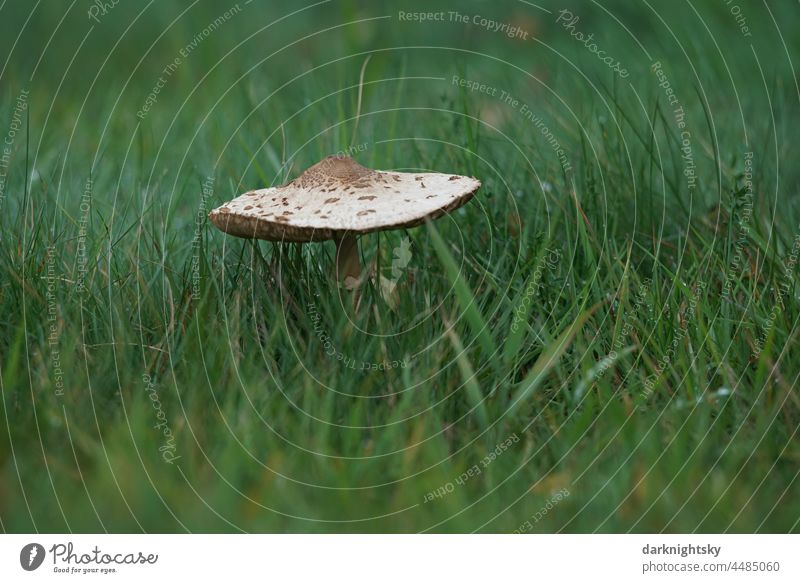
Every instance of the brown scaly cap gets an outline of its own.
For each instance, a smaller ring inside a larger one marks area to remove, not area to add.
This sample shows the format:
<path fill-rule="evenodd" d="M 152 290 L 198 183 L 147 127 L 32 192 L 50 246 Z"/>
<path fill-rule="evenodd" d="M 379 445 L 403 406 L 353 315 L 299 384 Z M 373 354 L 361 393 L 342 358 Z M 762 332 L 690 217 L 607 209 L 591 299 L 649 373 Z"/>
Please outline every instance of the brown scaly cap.
<path fill-rule="evenodd" d="M 375 171 L 362 166 L 349 157 L 330 156 L 308 169 L 291 182 L 285 185 L 248 192 L 211 211 L 209 218 L 215 226 L 226 233 L 240 237 L 292 242 L 322 241 L 350 235 L 417 226 L 427 219 L 435 219 L 467 203 L 481 185 L 478 179 L 463 176 L 437 173 L 412 173 Z"/>

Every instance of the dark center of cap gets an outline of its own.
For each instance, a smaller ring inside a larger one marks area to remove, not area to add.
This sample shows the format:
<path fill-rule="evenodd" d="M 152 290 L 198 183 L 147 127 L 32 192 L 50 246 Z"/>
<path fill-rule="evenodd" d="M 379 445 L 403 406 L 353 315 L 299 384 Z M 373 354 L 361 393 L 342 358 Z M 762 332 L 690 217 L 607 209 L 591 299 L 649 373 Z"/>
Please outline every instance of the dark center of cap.
<path fill-rule="evenodd" d="M 296 179 L 295 183 L 302 187 L 311 186 L 334 180 L 344 183 L 351 182 L 370 175 L 373 171 L 360 165 L 354 160 L 347 156 L 333 155 L 327 157 L 309 168 Z"/>

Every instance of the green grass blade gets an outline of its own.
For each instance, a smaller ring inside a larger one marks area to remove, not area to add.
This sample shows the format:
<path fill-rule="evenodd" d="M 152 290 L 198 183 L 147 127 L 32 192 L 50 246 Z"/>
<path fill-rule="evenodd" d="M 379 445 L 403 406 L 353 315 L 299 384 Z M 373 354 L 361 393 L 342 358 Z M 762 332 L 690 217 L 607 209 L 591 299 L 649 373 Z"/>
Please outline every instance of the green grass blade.
<path fill-rule="evenodd" d="M 467 283 L 461 275 L 459 267 L 438 231 L 430 221 L 427 225 L 433 241 L 435 251 L 444 267 L 449 281 L 453 287 L 454 292 L 462 310 L 465 318 L 485 353 L 486 358 L 492 357 L 496 353 L 497 348 L 488 326 L 478 307 L 474 294 Z"/>

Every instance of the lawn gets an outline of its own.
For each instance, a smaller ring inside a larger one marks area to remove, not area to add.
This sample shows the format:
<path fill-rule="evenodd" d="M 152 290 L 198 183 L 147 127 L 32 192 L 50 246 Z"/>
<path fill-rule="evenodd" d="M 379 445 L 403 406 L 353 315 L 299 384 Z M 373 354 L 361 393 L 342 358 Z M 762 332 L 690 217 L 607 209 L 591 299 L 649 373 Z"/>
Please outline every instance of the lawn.
<path fill-rule="evenodd" d="M 719 2 L 549 2 L 273 2 L 43 3 L 0 1 L 0 426 L 0 529 L 10 532 L 800 532 L 799 331 L 800 175 L 791 135 L 800 122 L 800 92 L 793 64 L 800 63 L 797 3 Z M 360 254 L 370 273 L 357 304 L 336 282 L 334 243 L 291 244 L 239 239 L 220 232 L 207 220 L 207 212 L 250 189 L 282 184 L 326 156 L 339 153 L 381 170 L 457 173 L 479 178 L 483 185 L 471 203 L 433 223 L 361 237 Z"/>

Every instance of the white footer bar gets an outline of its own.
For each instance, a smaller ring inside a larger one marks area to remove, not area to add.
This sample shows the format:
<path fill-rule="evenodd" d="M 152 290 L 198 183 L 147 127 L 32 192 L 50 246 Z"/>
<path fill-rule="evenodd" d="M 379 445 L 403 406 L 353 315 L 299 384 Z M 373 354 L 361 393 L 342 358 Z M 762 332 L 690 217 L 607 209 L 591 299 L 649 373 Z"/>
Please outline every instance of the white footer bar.
<path fill-rule="evenodd" d="M 616 581 L 800 581 L 800 537 L 791 535 L 352 535 L 0 535 L 0 581 L 166 581 L 195 575 L 205 581 L 226 577 L 228 581 L 259 579 L 268 581 L 383 582 L 462 582 L 559 580 Z"/>

